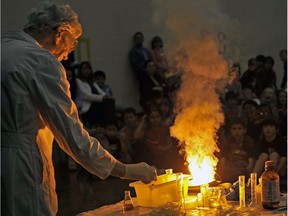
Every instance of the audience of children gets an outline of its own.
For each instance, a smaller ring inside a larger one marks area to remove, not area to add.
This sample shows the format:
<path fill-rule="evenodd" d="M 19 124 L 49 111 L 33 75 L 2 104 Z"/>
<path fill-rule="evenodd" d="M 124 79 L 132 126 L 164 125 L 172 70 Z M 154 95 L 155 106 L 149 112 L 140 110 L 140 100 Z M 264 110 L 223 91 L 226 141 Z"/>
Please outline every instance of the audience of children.
<path fill-rule="evenodd" d="M 111 88 L 106 82 L 106 73 L 98 69 L 93 75 L 91 64 L 87 62 L 81 62 L 76 72 L 67 67 L 67 78 L 71 85 L 71 93 L 79 110 L 79 114 L 90 133 L 100 141 L 103 147 L 120 160 L 126 163 L 145 161 L 154 166 L 160 171 L 171 167 L 176 171 L 186 172 L 187 168 L 184 164 L 184 157 L 179 155 L 178 143 L 176 139 L 171 137 L 169 133 L 169 127 L 173 125 L 175 118 L 173 111 L 173 101 L 170 96 L 176 94 L 166 82 L 165 73 L 169 72 L 169 65 L 163 49 L 163 42 L 161 37 L 157 36 L 153 37 L 151 44 L 151 51 L 142 46 L 144 38 L 142 32 L 137 32 L 134 36 L 135 47 L 130 51 L 129 57 L 134 70 L 138 78 L 140 91 L 140 104 L 143 110 L 138 113 L 134 107 L 128 107 L 120 113 L 122 121 L 115 118 L 115 100 Z M 276 83 L 276 74 L 273 69 L 274 59 L 260 54 L 248 60 L 248 67 L 241 77 L 241 66 L 236 62 L 228 73 L 237 73 L 236 79 L 226 87 L 227 92 L 223 95 L 219 95 L 225 117 L 224 127 L 220 128 L 218 141 L 220 152 L 217 156 L 219 160 L 216 171 L 224 181 L 235 182 L 240 174 L 248 177 L 251 172 L 255 172 L 260 176 L 263 170 L 265 161 L 269 159 L 274 161 L 275 166 L 281 177 L 285 179 L 287 174 L 287 96 L 286 83 L 277 88 Z M 107 114 L 107 106 L 98 104 L 108 101 L 114 101 L 110 107 L 114 107 Z M 281 51 L 280 55 L 283 62 L 287 64 L 287 52 Z M 109 116 L 113 116 L 112 120 Z"/>

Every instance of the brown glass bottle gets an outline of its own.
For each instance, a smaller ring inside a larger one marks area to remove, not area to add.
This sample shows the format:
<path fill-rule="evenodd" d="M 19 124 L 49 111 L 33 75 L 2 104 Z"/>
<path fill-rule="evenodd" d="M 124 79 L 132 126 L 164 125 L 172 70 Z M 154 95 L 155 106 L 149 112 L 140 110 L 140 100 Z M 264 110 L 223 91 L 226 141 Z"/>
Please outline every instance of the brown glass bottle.
<path fill-rule="evenodd" d="M 274 171 L 274 165 L 273 161 L 266 161 L 265 164 L 265 171 L 262 173 L 261 178 L 261 197 L 262 207 L 265 209 L 276 209 L 279 207 L 280 199 L 280 190 L 279 177 L 278 173 Z"/>
<path fill-rule="evenodd" d="M 125 211 L 134 209 L 134 207 L 132 199 L 130 195 L 130 191 L 125 191 L 124 193 L 124 197 L 123 210 Z"/>

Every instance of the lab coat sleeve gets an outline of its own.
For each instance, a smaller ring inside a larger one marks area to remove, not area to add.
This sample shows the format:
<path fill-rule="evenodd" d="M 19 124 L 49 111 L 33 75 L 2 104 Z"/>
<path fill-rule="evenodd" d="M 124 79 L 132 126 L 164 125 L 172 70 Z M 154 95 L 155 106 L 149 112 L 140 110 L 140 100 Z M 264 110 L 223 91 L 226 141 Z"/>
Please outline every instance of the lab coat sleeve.
<path fill-rule="evenodd" d="M 91 92 L 86 92 L 88 91 L 84 88 L 83 83 L 80 79 L 76 78 L 76 84 L 79 91 L 83 97 L 84 100 L 90 102 L 102 102 L 103 100 L 103 98 L 105 94 L 94 94 L 90 91 Z"/>
<path fill-rule="evenodd" d="M 104 179 L 104 178 L 108 177 L 116 162 L 115 158 L 101 146 L 97 139 L 89 136 L 88 132 L 84 129 L 82 124 L 79 119 L 77 109 L 69 94 L 69 84 L 66 78 L 65 70 L 61 64 L 54 58 L 45 58 L 44 63 L 38 64 L 34 71 L 30 73 L 29 82 L 29 89 L 35 104 L 45 124 L 53 133 L 57 142 L 62 149 L 76 161 L 92 173 Z"/>

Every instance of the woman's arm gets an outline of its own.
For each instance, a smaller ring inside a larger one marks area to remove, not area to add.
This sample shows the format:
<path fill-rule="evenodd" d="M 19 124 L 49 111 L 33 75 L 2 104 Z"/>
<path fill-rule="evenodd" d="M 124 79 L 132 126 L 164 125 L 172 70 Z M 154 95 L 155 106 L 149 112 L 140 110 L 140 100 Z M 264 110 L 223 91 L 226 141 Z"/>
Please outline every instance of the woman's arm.
<path fill-rule="evenodd" d="M 84 83 L 84 82 L 77 78 L 76 79 L 76 84 L 78 91 L 82 94 L 83 98 L 85 101 L 94 102 L 102 102 L 105 95 L 105 92 L 103 96 L 103 94 L 93 94 L 91 90 L 91 88 L 88 83 Z M 98 89 L 97 90 L 98 92 Z"/>

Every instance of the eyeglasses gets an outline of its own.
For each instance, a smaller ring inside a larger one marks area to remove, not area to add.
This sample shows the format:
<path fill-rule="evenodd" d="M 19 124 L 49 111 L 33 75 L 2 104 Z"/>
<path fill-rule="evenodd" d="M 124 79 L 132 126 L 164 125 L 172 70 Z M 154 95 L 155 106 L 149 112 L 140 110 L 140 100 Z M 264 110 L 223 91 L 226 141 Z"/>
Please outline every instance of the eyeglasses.
<path fill-rule="evenodd" d="M 73 36 L 69 31 L 65 30 L 65 33 L 63 33 L 63 39 L 67 44 L 69 47 L 69 48 L 71 51 L 75 49 L 75 48 L 78 44 L 78 39 L 77 39 L 74 37 Z"/>

